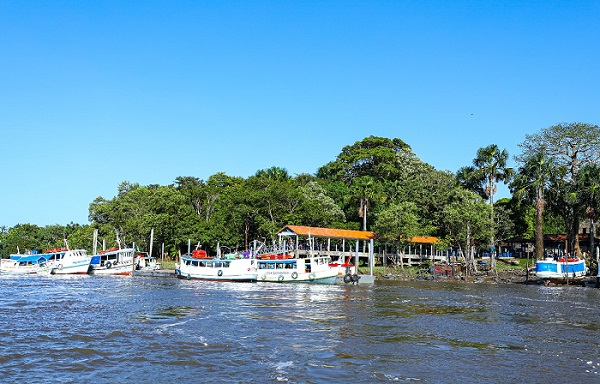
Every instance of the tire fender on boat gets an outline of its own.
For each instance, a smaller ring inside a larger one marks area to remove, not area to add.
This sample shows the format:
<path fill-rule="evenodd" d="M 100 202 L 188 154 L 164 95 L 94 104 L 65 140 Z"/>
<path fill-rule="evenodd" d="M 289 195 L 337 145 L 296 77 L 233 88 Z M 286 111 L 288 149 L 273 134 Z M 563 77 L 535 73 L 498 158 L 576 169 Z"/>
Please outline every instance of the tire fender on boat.
<path fill-rule="evenodd" d="M 112 267 L 112 263 L 110 262 L 109 262 L 105 263 L 106 270 L 107 269 L 113 268 Z"/>
<path fill-rule="evenodd" d="M 310 280 L 311 279 L 315 279 L 316 278 L 316 274 L 315 272 L 311 272 L 309 275 Z"/>
<path fill-rule="evenodd" d="M 219 269 L 218 274 L 219 277 L 223 275 L 223 271 L 221 269 L 220 271 Z"/>
<path fill-rule="evenodd" d="M 261 280 L 266 280 L 266 276 L 267 278 L 266 274 L 264 274 L 261 276 Z"/>
<path fill-rule="evenodd" d="M 298 275 L 297 272 L 293 272 L 291 275 L 292 279 L 297 279 Z"/>
<path fill-rule="evenodd" d="M 279 275 L 277 279 L 277 280 L 281 282 L 282 281 L 284 280 L 284 276 L 283 275 Z"/>
<path fill-rule="evenodd" d="M 63 269 L 63 265 L 61 264 L 60 263 L 57 267 L 58 270 L 62 270 Z"/>
<path fill-rule="evenodd" d="M 358 282 L 360 278 L 361 277 L 356 274 L 354 274 L 350 277 L 352 278 L 352 282 Z"/>
<path fill-rule="evenodd" d="M 343 279 L 344 283 L 351 283 L 352 281 L 352 275 L 350 274 L 346 274 Z"/>

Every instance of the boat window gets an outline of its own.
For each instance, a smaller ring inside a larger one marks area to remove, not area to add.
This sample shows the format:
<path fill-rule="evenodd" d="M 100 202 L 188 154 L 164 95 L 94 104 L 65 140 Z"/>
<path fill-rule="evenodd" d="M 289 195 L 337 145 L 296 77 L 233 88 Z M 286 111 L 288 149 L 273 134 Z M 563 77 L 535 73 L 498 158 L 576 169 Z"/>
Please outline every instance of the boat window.
<path fill-rule="evenodd" d="M 215 268 L 220 268 L 222 267 L 222 263 L 220 262 L 215 262 L 214 265 Z"/>
<path fill-rule="evenodd" d="M 206 267 L 206 263 L 202 261 L 200 261 L 199 264 L 200 267 Z"/>
<path fill-rule="evenodd" d="M 269 265 L 268 263 L 268 269 L 275 269 L 275 264 L 270 263 Z"/>
<path fill-rule="evenodd" d="M 259 263 L 259 269 L 265 269 L 265 264 L 263 263 Z"/>

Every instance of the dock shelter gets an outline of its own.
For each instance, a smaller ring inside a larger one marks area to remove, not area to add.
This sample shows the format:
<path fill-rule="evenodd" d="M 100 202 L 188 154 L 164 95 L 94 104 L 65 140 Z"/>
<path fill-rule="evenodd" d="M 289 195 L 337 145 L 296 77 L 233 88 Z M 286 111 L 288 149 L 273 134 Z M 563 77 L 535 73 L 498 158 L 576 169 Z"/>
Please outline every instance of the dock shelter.
<path fill-rule="evenodd" d="M 323 252 L 329 255 L 335 252 L 331 248 L 331 240 L 342 240 L 342 247 L 341 254 L 346 254 L 346 242 L 356 241 L 355 252 L 355 264 L 358 268 L 359 262 L 359 247 L 360 241 L 364 241 L 368 246 L 368 256 L 370 273 L 371 279 L 366 279 L 361 277 L 362 282 L 369 282 L 366 280 L 373 280 L 374 254 L 374 240 L 376 237 L 374 233 L 369 231 L 338 229 L 316 227 L 292 225 L 287 225 L 277 232 L 280 244 L 285 244 L 284 238 L 288 238 L 292 239 L 292 247 L 298 258 L 300 251 L 300 239 L 306 240 L 308 246 L 305 252 L 312 254 L 316 252 Z M 323 251 L 315 249 L 315 239 L 327 239 L 326 249 Z"/>

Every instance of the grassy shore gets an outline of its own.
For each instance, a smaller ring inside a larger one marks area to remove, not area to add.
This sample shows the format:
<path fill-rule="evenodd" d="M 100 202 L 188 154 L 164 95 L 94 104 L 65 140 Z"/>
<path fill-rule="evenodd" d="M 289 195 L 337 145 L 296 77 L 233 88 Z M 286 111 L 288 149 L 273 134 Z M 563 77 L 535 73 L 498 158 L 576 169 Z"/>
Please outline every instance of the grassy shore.
<path fill-rule="evenodd" d="M 527 276 L 527 268 L 528 264 L 526 259 L 515 259 L 514 264 L 500 261 L 496 262 L 496 271 L 490 270 L 489 265 L 478 265 L 478 271 L 469 276 L 465 275 L 464 271 L 446 275 L 435 275 L 430 272 L 430 266 L 426 264 L 422 266 L 406 266 L 403 268 L 399 266 L 375 266 L 372 273 L 378 278 L 404 280 L 416 280 L 433 279 L 472 282 L 511 283 L 523 282 L 536 280 L 535 276 Z M 367 266 L 359 266 L 359 274 L 369 274 L 371 269 Z"/>

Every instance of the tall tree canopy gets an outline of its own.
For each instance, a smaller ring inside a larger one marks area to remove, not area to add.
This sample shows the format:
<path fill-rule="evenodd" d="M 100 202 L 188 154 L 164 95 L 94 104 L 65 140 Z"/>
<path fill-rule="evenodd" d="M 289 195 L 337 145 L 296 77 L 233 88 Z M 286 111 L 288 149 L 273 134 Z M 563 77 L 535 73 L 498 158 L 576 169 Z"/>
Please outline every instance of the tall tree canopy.
<path fill-rule="evenodd" d="M 371 136 L 350 146 L 345 146 L 335 160 L 320 168 L 317 172 L 318 178 L 333 179 L 337 179 L 350 183 L 352 179 L 363 176 L 371 177 L 378 181 L 389 179 L 397 179 L 399 176 L 400 161 L 402 152 L 407 151 L 412 152 L 409 146 L 401 140 L 397 138 L 393 139 Z"/>
<path fill-rule="evenodd" d="M 543 216 L 546 203 L 546 195 L 551 187 L 556 181 L 559 170 L 554 163 L 553 159 L 548 157 L 544 151 L 540 151 L 522 159 L 522 164 L 519 168 L 515 178 L 510 185 L 511 190 L 516 200 L 535 205 L 535 249 L 536 259 L 542 259 L 544 246 L 543 243 Z"/>
<path fill-rule="evenodd" d="M 569 222 L 569 252 L 581 254 L 577 237 L 580 222 L 581 202 L 576 198 L 577 184 L 577 174 L 583 165 L 599 163 L 600 155 L 600 127 L 597 125 L 578 122 L 573 123 L 562 123 L 543 129 L 537 133 L 525 136 L 525 141 L 519 144 L 522 152 L 517 159 L 522 160 L 534 156 L 539 152 L 544 152 L 548 158 L 552 159 L 557 167 L 562 167 L 565 171 L 562 178 L 558 180 L 552 190 L 552 196 L 550 208 L 564 217 L 565 221 Z"/>

